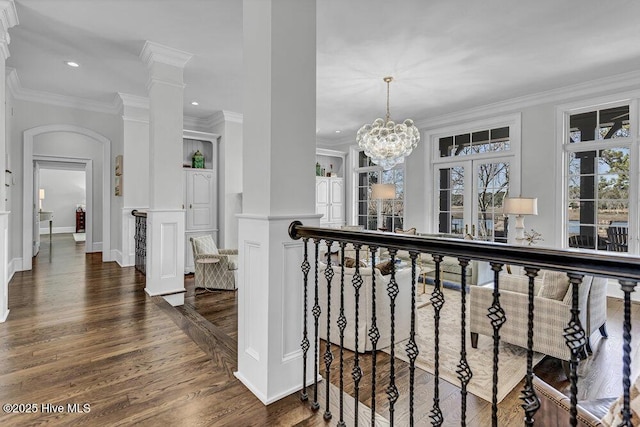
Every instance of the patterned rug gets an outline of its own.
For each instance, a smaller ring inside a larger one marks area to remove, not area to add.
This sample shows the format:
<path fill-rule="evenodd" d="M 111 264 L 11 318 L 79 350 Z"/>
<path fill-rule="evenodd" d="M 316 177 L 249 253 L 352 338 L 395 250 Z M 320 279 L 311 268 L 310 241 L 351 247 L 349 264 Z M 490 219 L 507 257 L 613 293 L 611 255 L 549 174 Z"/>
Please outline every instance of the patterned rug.
<path fill-rule="evenodd" d="M 456 371 L 460 358 L 461 341 L 460 336 L 460 317 L 461 297 L 459 291 L 443 289 L 445 303 L 440 313 L 440 378 L 458 387 L 460 383 Z M 468 320 L 467 323 L 466 345 L 467 353 L 467 360 L 473 373 L 473 377 L 467 387 L 468 392 L 489 402 L 492 400 L 492 391 L 493 341 L 492 337 L 480 335 L 477 349 L 471 348 Z M 498 402 L 508 395 L 526 374 L 526 349 L 501 342 L 499 350 L 499 365 Z M 416 361 L 416 366 L 430 373 L 434 373 L 434 309 L 430 303 L 417 310 L 416 323 L 416 340 L 420 353 Z M 406 353 L 397 349 L 405 349 L 406 341 L 396 344 L 396 357 L 408 362 Z M 545 355 L 534 353 L 534 366 L 542 360 Z M 469 315 L 468 303 L 470 298 L 467 293 L 467 319 Z M 428 299 L 428 294 L 423 294 L 422 299 Z M 432 288 L 428 286 L 426 291 L 431 292 Z M 388 352 L 388 348 L 383 351 Z"/>

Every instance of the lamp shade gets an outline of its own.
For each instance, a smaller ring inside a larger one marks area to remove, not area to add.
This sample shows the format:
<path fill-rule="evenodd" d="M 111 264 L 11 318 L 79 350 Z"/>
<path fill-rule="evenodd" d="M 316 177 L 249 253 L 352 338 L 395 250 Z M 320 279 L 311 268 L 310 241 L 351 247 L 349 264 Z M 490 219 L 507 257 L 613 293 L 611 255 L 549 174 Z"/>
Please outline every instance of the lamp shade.
<path fill-rule="evenodd" d="M 39 198 L 40 200 L 44 200 L 45 198 L 45 190 L 41 188 L 40 190 L 39 188 Z"/>
<path fill-rule="evenodd" d="M 520 198 L 505 198 L 504 201 L 503 214 L 525 215 L 538 215 L 537 206 L 537 198 Z"/>
<path fill-rule="evenodd" d="M 371 188 L 372 188 L 371 197 L 372 199 L 383 200 L 394 199 L 396 196 L 396 191 L 395 184 L 373 184 Z"/>

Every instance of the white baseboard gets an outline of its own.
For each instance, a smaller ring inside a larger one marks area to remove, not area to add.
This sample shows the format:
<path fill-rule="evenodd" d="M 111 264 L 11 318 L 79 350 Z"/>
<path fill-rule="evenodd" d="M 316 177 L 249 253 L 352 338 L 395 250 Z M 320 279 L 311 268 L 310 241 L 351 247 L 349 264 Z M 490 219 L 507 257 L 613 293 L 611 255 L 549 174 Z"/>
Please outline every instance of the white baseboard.
<path fill-rule="evenodd" d="M 116 249 L 112 249 L 111 252 L 111 259 L 118 263 L 119 267 L 126 267 L 129 266 L 124 264 L 123 257 L 121 251 Z"/>
<path fill-rule="evenodd" d="M 93 253 L 98 252 L 102 252 L 102 242 L 94 242 L 92 246 L 89 251 L 89 252 Z"/>
<path fill-rule="evenodd" d="M 22 258 L 14 258 L 9 262 L 8 269 L 8 282 L 10 282 L 14 275 L 16 271 L 21 271 L 23 270 L 22 265 Z"/>
<path fill-rule="evenodd" d="M 52 234 L 70 233 L 74 233 L 75 231 L 75 227 L 71 226 L 72 227 L 53 227 L 52 230 Z M 40 227 L 39 232 L 40 235 L 44 235 L 49 234 L 49 228 L 41 228 Z"/>

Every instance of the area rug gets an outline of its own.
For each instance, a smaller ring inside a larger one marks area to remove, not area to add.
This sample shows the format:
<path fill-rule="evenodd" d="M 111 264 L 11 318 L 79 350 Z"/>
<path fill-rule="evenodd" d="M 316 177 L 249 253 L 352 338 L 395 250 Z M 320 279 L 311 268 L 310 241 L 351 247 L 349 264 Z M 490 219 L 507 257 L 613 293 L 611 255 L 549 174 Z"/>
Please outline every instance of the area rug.
<path fill-rule="evenodd" d="M 461 296 L 459 291 L 443 289 L 445 303 L 440 313 L 440 378 L 460 388 L 460 383 L 456 371 L 460 358 L 460 320 Z M 469 315 L 469 295 L 467 295 L 467 329 L 466 338 L 467 360 L 473 373 L 473 377 L 467 387 L 468 392 L 489 402 L 492 402 L 493 354 L 493 341 L 492 337 L 480 335 L 477 349 L 471 348 L 468 319 Z M 499 378 L 497 398 L 499 402 L 507 396 L 526 374 L 526 349 L 505 343 L 501 343 L 499 349 Z M 416 366 L 430 373 L 434 374 L 434 310 L 432 304 L 428 304 L 417 310 L 416 323 L 416 341 L 420 353 L 416 360 Z M 406 341 L 396 344 L 396 357 L 408 362 L 406 353 L 397 349 L 405 349 Z M 534 352 L 534 366 L 542 360 L 544 355 Z M 382 350 L 388 352 L 389 348 Z M 433 288 L 427 287 L 428 291 Z"/>
<path fill-rule="evenodd" d="M 84 242 L 86 239 L 86 234 L 84 233 L 73 233 L 73 237 L 75 242 Z"/>

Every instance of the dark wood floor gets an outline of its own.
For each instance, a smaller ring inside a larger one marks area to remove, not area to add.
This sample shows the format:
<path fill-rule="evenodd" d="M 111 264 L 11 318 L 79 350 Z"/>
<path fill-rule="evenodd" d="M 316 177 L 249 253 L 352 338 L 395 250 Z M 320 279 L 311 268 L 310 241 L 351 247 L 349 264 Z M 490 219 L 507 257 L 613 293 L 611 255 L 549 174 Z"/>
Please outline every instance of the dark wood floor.
<path fill-rule="evenodd" d="M 601 339 L 597 331 L 592 337 L 593 355 L 586 361 L 582 362 L 579 368 L 579 400 L 617 396 L 621 394 L 622 360 L 621 354 L 623 307 L 622 300 L 609 298 L 608 303 L 608 339 Z M 194 294 L 192 280 L 187 287 L 189 291 L 185 304 L 233 337 L 237 335 L 236 293 L 228 291 L 209 292 L 201 290 Z M 416 373 L 415 425 L 432 425 L 428 416 L 433 404 L 433 375 L 418 369 Z M 460 426 L 460 389 L 444 381 L 440 381 L 439 395 L 446 426 Z M 523 381 L 499 404 L 499 426 L 521 426 L 524 415 L 522 410 L 520 397 L 524 381 Z M 385 391 L 389 381 L 389 354 L 377 352 L 378 375 L 376 381 L 376 411 L 385 417 L 389 417 L 389 406 Z M 568 396 L 570 392 L 570 385 L 559 362 L 547 357 L 534 369 L 537 375 Z M 407 425 L 409 371 L 408 364 L 397 359 L 396 364 L 397 385 L 401 393 L 401 398 L 396 404 L 395 417 L 396 425 Z M 491 426 L 491 404 L 472 395 L 468 395 L 467 426 Z M 360 355 L 365 376 L 360 383 L 360 401 L 371 406 L 371 355 Z M 344 386 L 347 393 L 353 395 L 354 386 L 351 377 L 354 353 L 346 350 L 344 356 L 345 369 Z M 640 331 L 637 327 L 632 330 L 634 363 L 633 376 L 637 375 L 640 364 Z M 334 359 L 331 374 L 332 383 L 339 387 L 338 347 L 333 346 Z M 633 319 L 640 319 L 640 303 L 633 303 Z M 324 365 L 322 361 L 320 372 L 324 376 Z M 321 345 L 320 355 L 325 350 Z"/>
<path fill-rule="evenodd" d="M 237 357 L 237 293 L 230 291 L 194 291 L 192 278 L 187 278 L 186 306 L 177 310 L 169 306 L 160 298 L 148 298 L 144 292 L 144 278 L 132 268 L 120 268 L 116 263 L 102 263 L 100 254 L 85 255 L 69 235 L 54 235 L 52 247 L 45 244 L 35 261 L 33 271 L 17 273 L 9 285 L 10 316 L 6 323 L 0 325 L 0 399 L 2 403 L 37 404 L 38 414 L 0 414 L 0 425 L 87 425 L 92 426 L 119 425 L 310 426 L 327 425 L 320 414 L 314 413 L 293 394 L 265 408 L 233 375 Z M 597 340 L 580 389 L 581 399 L 619 395 L 621 368 L 620 345 L 622 306 L 619 300 L 609 300 L 609 340 Z M 418 370 L 416 381 L 416 425 L 429 425 L 428 413 L 432 404 L 433 375 Z M 459 425 L 459 389 L 441 381 L 440 398 L 447 425 Z M 500 405 L 500 426 L 523 425 L 518 386 Z M 568 393 L 569 383 L 565 380 L 560 364 L 545 359 L 535 372 L 561 391 Z M 470 395 L 466 425 L 490 426 L 490 404 Z M 406 425 L 407 365 L 398 360 L 396 373 L 402 397 L 396 411 L 396 425 Z M 385 368 L 379 368 L 376 398 L 378 412 L 388 416 Z M 362 401 L 370 404 L 371 382 L 368 375 L 361 382 Z M 66 413 L 66 404 L 91 404 L 89 413 Z M 65 413 L 42 413 L 42 404 L 65 405 Z M 379 367 L 388 366 L 388 354 L 378 353 Z M 354 353 L 347 352 L 345 356 L 348 373 Z M 640 318 L 640 306 L 634 303 L 634 319 Z M 640 341 L 640 330 L 634 328 L 634 343 Z M 365 355 L 362 362 L 367 373 L 370 357 Z M 200 335 L 199 347 L 183 330 L 192 336 Z M 347 374 L 345 386 L 348 392 L 353 387 Z M 329 425 L 336 425 L 336 412 Z M 633 354 L 640 354 L 636 343 Z M 197 323 L 205 318 L 211 322 Z"/>
<path fill-rule="evenodd" d="M 10 315 L 7 321 L 0 325 L 0 403 L 37 405 L 15 409 L 38 411 L 35 413 L 0 413 L 0 426 L 22 426 L 39 424 L 98 426 L 127 425 L 283 426 L 324 424 L 321 417 L 302 405 L 297 397 L 291 396 L 265 408 L 231 373 L 236 369 L 236 346 L 217 346 L 217 359 L 202 351 L 144 291 L 144 278 L 132 268 L 121 268 L 115 263 L 101 263 L 101 254 L 84 255 L 82 244 L 76 245 L 70 234 L 54 235 L 51 247 L 45 242 L 31 272 L 17 272 L 9 286 Z M 66 404 L 90 404 L 89 413 L 68 413 Z M 64 405 L 64 413 L 43 412 L 54 407 L 41 404 Z M 212 308 L 223 319 L 227 315 Z"/>

